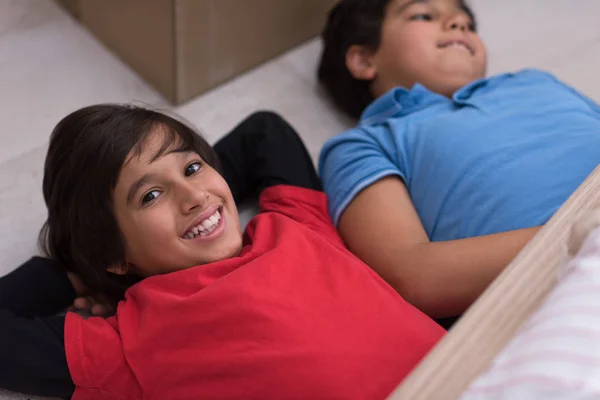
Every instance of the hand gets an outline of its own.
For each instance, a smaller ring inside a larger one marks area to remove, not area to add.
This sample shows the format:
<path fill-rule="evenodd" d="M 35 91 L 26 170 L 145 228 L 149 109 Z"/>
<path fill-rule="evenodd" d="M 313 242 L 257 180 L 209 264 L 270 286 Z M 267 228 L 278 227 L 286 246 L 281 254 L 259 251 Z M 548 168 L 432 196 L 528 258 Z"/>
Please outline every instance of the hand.
<path fill-rule="evenodd" d="M 114 314 L 116 310 L 116 306 L 105 300 L 99 300 L 98 298 L 90 296 L 83 296 L 75 299 L 73 305 L 69 309 L 69 311 L 80 312 L 91 314 L 95 316 L 104 317 L 108 317 Z"/>
<path fill-rule="evenodd" d="M 77 296 L 72 306 L 69 307 L 69 311 L 80 312 L 102 317 L 107 317 L 113 315 L 116 310 L 116 305 L 109 301 L 103 295 L 90 295 L 85 285 L 77 275 L 71 272 L 67 272 L 67 275 L 74 289 Z"/>

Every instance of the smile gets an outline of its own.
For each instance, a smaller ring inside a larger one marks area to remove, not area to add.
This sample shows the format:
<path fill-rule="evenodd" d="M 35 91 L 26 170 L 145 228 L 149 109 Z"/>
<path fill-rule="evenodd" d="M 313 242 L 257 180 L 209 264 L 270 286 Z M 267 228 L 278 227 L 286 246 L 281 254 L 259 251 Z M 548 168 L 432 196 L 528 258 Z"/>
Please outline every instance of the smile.
<path fill-rule="evenodd" d="M 455 40 L 450 40 L 443 42 L 438 45 L 439 48 L 447 48 L 452 47 L 461 48 L 468 51 L 472 56 L 476 53 L 470 44 L 464 40 L 460 39 L 453 39 Z"/>
<path fill-rule="evenodd" d="M 189 240 L 197 238 L 207 238 L 216 235 L 217 230 L 221 231 L 223 229 L 218 229 L 223 226 L 222 208 L 220 207 L 213 213 L 205 218 L 201 220 L 183 234 L 181 238 Z"/>

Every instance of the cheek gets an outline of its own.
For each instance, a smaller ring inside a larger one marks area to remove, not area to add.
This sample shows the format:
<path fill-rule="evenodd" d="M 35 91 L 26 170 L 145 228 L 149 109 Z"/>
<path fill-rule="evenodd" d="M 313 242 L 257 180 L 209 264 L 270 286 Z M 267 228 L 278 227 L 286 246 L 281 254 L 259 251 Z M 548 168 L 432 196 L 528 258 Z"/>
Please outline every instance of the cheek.
<path fill-rule="evenodd" d="M 215 174 L 211 178 L 212 192 L 217 196 L 224 200 L 226 204 L 232 215 L 239 230 L 240 224 L 236 204 L 230 189 L 223 177 L 221 177 L 215 170 Z"/>
<path fill-rule="evenodd" d="M 222 199 L 229 203 L 233 202 L 234 203 L 232 194 L 227 183 L 223 177 L 213 170 L 203 181 L 202 184 L 205 190 Z"/>
<path fill-rule="evenodd" d="M 386 36 L 382 38 L 380 53 L 386 57 L 389 64 L 394 64 L 395 67 L 408 64 L 421 63 L 432 55 L 435 49 L 437 34 L 434 30 L 431 25 L 414 23 L 401 26 L 390 26 Z"/>
<path fill-rule="evenodd" d="M 479 50 L 478 53 L 480 61 L 484 69 L 486 68 L 487 64 L 487 49 L 485 45 L 482 40 L 478 38 L 478 42 L 477 45 Z"/>

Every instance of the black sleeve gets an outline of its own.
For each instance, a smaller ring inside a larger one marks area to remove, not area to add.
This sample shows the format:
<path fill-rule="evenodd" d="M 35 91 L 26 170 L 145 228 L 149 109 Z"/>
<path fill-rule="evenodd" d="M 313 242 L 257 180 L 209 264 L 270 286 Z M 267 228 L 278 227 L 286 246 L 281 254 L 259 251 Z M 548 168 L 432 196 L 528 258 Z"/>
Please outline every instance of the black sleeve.
<path fill-rule="evenodd" d="M 0 387 L 17 392 L 41 396 L 70 398 L 75 389 L 70 373 L 65 352 L 64 335 L 65 316 L 29 319 L 17 317 L 9 311 L 0 309 Z"/>
<path fill-rule="evenodd" d="M 0 279 L 0 310 L 9 310 L 17 316 L 22 317 L 43 317 L 50 316 L 62 311 L 67 307 L 72 304 L 76 296 L 75 292 L 69 280 L 63 270 L 52 260 L 40 257 L 33 257 L 11 273 Z"/>
<path fill-rule="evenodd" d="M 74 390 L 74 385 L 71 378 L 67 364 L 64 343 L 64 316 L 53 316 L 58 312 L 63 310 L 74 301 L 75 295 L 73 288 L 65 274 L 54 261 L 39 257 L 34 257 L 9 274 L 0 279 L 0 387 L 5 389 L 33 395 L 70 398 Z"/>
<path fill-rule="evenodd" d="M 284 184 L 322 191 L 322 187 L 310 155 L 297 133 L 286 121 L 276 114 L 269 112 L 257 112 L 246 119 L 216 144 L 214 148 L 222 164 L 222 172 L 231 190 L 236 203 L 240 204 L 252 196 L 256 196 L 266 188 L 280 184 Z"/>

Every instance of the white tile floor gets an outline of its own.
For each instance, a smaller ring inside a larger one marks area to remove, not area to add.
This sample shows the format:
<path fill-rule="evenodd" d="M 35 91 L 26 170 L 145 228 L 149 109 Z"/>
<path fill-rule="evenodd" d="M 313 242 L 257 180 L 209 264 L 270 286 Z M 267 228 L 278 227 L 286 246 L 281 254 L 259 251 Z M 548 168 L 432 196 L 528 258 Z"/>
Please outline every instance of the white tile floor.
<path fill-rule="evenodd" d="M 122 102 L 137 101 L 164 108 L 170 108 L 165 100 L 50 0 L 0 0 L 0 275 L 4 274 L 36 252 L 36 235 L 45 217 L 45 212 L 41 192 L 42 165 L 50 132 L 59 119 L 79 107 L 100 102 Z M 600 102 L 600 81 L 597 77 L 600 66 L 600 0 L 471 0 L 479 20 L 481 33 L 488 46 L 490 59 L 489 74 L 527 67 L 547 69 L 596 100 Z M 314 76 L 320 43 L 314 40 L 174 110 L 200 128 L 211 142 L 215 140 L 248 114 L 258 109 L 272 109 L 282 114 L 299 130 L 315 160 L 324 140 L 342 130 L 350 122 L 329 107 L 318 89 Z"/>

